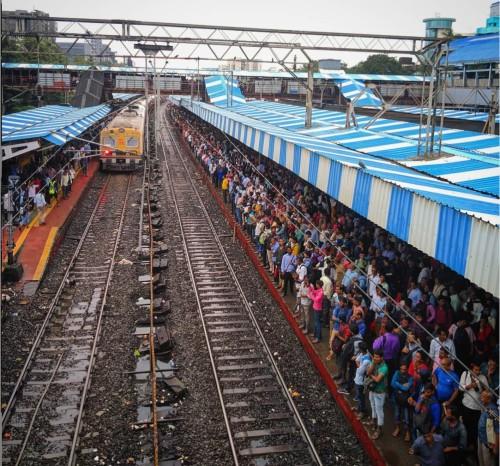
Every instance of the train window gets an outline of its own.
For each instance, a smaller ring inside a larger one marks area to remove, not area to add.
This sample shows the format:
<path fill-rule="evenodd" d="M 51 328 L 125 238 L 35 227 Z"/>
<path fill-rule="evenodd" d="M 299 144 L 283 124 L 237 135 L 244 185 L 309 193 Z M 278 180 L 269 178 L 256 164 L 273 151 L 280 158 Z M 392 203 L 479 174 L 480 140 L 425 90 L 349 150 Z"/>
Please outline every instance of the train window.
<path fill-rule="evenodd" d="M 103 139 L 103 145 L 111 147 L 115 147 L 115 140 L 114 138 L 109 136 L 105 136 Z"/>
<path fill-rule="evenodd" d="M 131 137 L 127 138 L 127 146 L 130 147 L 137 147 L 138 145 L 138 139 L 135 137 Z"/>

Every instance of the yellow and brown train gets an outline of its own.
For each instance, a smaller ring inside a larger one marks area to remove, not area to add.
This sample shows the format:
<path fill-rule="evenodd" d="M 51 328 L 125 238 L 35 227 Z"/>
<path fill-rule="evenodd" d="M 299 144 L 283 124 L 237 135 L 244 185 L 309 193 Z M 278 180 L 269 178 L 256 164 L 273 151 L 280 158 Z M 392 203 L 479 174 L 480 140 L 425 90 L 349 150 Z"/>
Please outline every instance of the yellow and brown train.
<path fill-rule="evenodd" d="M 146 101 L 144 98 L 129 105 L 120 111 L 101 132 L 100 137 L 101 150 L 100 157 L 102 169 L 112 171 L 132 171 L 142 166 L 143 162 L 145 147 L 145 133 Z"/>

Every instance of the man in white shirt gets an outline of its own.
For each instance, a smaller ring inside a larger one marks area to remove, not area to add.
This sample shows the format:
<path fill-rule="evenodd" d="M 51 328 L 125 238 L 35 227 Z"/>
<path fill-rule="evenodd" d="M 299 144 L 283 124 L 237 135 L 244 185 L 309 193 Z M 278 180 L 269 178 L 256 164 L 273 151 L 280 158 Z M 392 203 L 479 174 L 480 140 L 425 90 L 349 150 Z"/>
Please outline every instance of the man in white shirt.
<path fill-rule="evenodd" d="M 327 267 L 323 272 L 323 275 L 321 276 L 321 280 L 323 284 L 323 292 L 326 298 L 330 299 L 331 300 L 333 293 L 333 285 L 332 281 L 330 277 L 330 268 Z"/>
<path fill-rule="evenodd" d="M 37 209 L 39 217 L 38 224 L 41 225 L 45 224 L 45 216 L 44 212 L 46 204 L 46 202 L 44 194 L 41 191 L 36 194 L 34 199 L 34 203 Z"/>
<path fill-rule="evenodd" d="M 376 288 L 375 296 L 371 299 L 370 309 L 375 313 L 376 319 L 381 319 L 384 317 L 387 301 L 386 297 L 382 293 L 381 288 Z"/>
<path fill-rule="evenodd" d="M 448 352 L 450 358 L 455 359 L 456 356 L 455 351 L 455 347 L 453 341 L 449 337 L 448 339 L 448 334 L 447 330 L 443 329 L 438 329 L 438 335 L 431 342 L 430 347 L 429 354 L 431 361 L 435 361 L 436 358 L 439 353 L 441 346 L 445 347 Z"/>
<path fill-rule="evenodd" d="M 372 267 L 371 273 L 368 273 L 368 290 L 371 297 L 374 298 L 376 294 L 376 289 L 380 282 L 380 277 L 375 267 Z"/>

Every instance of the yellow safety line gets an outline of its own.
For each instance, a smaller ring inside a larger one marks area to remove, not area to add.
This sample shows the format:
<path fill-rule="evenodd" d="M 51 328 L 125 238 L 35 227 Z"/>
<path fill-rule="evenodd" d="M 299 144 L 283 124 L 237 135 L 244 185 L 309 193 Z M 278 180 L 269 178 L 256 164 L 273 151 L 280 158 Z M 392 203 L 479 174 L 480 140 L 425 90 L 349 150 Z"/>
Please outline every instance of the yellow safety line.
<path fill-rule="evenodd" d="M 37 213 L 26 228 L 22 232 L 16 242 L 16 245 L 13 252 L 16 256 L 26 239 L 28 235 L 31 230 L 39 221 L 40 213 Z M 44 211 L 45 219 L 57 204 L 58 200 L 51 205 Z"/>
<path fill-rule="evenodd" d="M 58 227 L 51 227 L 50 231 L 44 246 L 44 249 L 32 278 L 35 281 L 39 281 L 42 276 L 48 261 L 58 231 Z"/>
<path fill-rule="evenodd" d="M 16 256 L 24 243 L 30 231 L 38 222 L 40 215 L 38 212 L 28 225 L 23 231 L 15 243 L 16 243 L 13 253 Z M 55 206 L 59 203 L 59 199 L 55 199 L 57 200 L 51 204 L 44 212 L 45 218 L 46 218 Z M 81 170 L 82 169 L 78 169 L 76 173 L 75 180 Z M 5 264 L 4 262 L 2 265 L 2 271 Z"/>

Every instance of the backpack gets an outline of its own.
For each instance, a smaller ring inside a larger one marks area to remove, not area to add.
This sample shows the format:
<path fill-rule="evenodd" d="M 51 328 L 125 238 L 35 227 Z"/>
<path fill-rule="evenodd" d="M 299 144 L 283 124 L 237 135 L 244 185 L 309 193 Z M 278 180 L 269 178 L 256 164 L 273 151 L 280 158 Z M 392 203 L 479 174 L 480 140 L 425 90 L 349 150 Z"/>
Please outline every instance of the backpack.
<path fill-rule="evenodd" d="M 343 350 L 342 353 L 342 357 L 344 358 L 351 359 L 354 355 L 355 346 L 356 342 L 360 342 L 364 339 L 360 336 L 353 336 L 353 337 L 349 339 L 345 345 Z"/>

